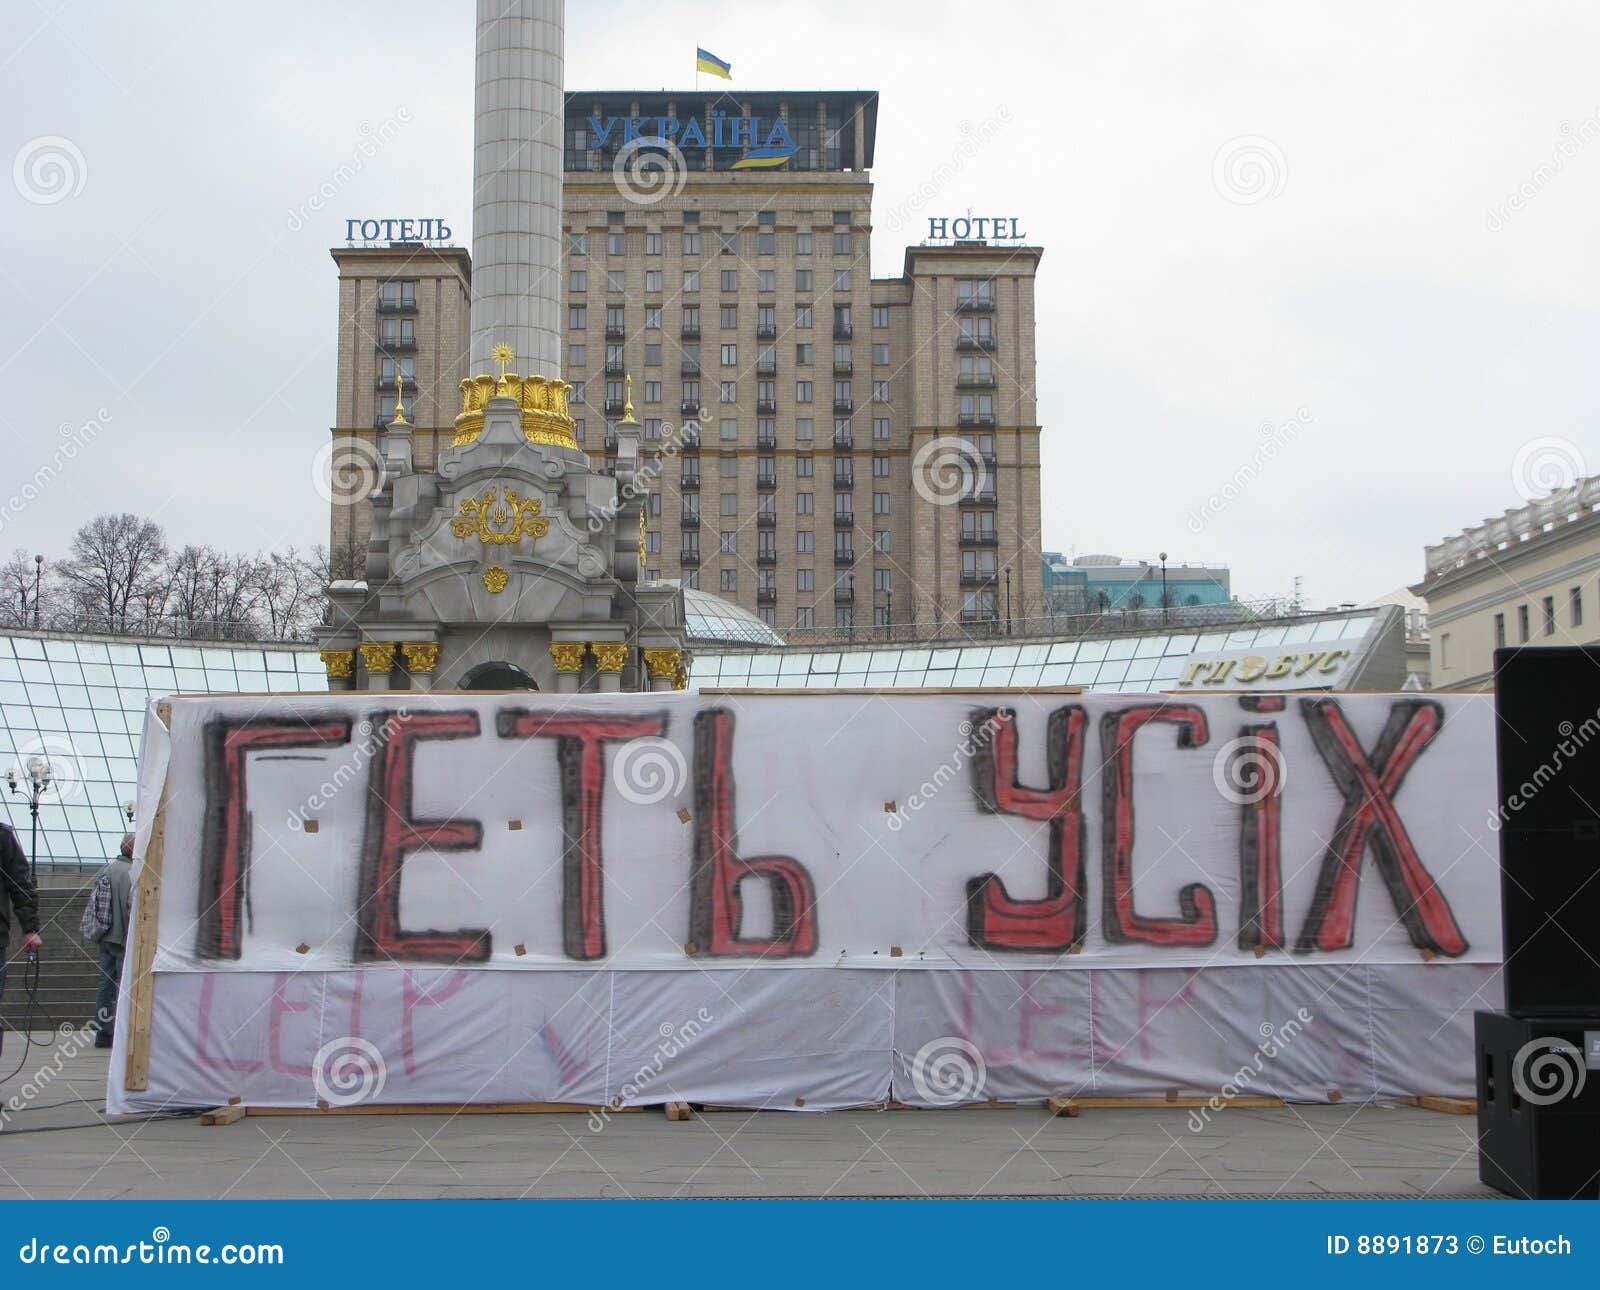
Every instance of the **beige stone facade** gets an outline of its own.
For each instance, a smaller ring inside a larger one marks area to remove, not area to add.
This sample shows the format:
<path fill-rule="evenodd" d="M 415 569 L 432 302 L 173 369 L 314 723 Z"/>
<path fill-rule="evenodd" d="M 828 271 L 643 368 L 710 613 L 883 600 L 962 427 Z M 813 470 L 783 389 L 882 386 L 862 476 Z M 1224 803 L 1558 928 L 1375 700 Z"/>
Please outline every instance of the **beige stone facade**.
<path fill-rule="evenodd" d="M 646 451 L 661 463 L 648 512 L 646 566 L 650 576 L 683 579 L 753 610 L 794 640 L 851 626 L 930 627 L 968 619 L 1003 621 L 1008 611 L 1019 618 L 1039 613 L 1041 554 L 1034 281 L 1042 251 L 1034 246 L 963 243 L 910 247 L 900 277 L 871 278 L 872 183 L 858 159 L 870 162 L 877 98 L 849 113 L 843 168 L 829 168 L 824 152 L 810 169 L 681 169 L 655 188 L 640 187 L 573 147 L 575 102 L 599 116 L 606 103 L 569 95 L 568 166 L 564 179 L 566 342 L 561 375 L 576 387 L 573 404 L 584 448 L 602 460 L 629 392 Z M 419 466 L 435 460 L 438 437 L 449 436 L 467 347 L 467 256 L 460 249 L 335 250 L 341 276 L 338 434 L 370 435 L 383 414 L 381 283 L 414 277 L 417 399 L 408 401 Z M 334 511 L 333 549 L 364 542 L 362 506 Z M 799 106 L 773 94 L 745 96 L 747 113 L 782 113 L 793 127 Z M 624 100 L 610 110 L 641 115 L 641 104 Z"/>
<path fill-rule="evenodd" d="M 1427 577 L 1410 589 L 1427 600 L 1431 685 L 1438 690 L 1485 690 L 1492 687 L 1494 649 L 1600 643 L 1600 477 L 1594 477 L 1426 549 Z"/>

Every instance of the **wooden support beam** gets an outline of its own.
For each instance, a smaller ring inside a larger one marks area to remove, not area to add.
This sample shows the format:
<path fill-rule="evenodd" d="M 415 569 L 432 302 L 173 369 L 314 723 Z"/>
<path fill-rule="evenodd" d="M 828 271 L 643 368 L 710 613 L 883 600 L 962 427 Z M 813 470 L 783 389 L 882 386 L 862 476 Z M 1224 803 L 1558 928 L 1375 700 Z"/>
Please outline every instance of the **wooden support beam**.
<path fill-rule="evenodd" d="M 688 1103 L 680 1101 L 669 1101 L 664 1104 L 665 1115 L 668 1121 L 682 1121 L 690 1119 L 692 1115 L 692 1111 Z"/>
<path fill-rule="evenodd" d="M 290 1107 L 249 1106 L 245 1113 L 251 1117 L 280 1117 L 362 1115 L 432 1115 L 439 1116 L 537 1114 L 583 1114 L 600 1113 L 611 1115 L 639 1113 L 643 1108 L 637 1107 L 616 1108 L 598 1105 L 571 1103 L 523 1102 L 470 1104 L 448 1103 L 364 1103 L 347 1106 Z"/>
<path fill-rule="evenodd" d="M 1476 1101 L 1472 1099 L 1441 1095 L 1422 1095 L 1406 1100 L 1422 1109 L 1447 1114 L 1462 1116 L 1476 1116 L 1477 1108 Z"/>
<path fill-rule="evenodd" d="M 202 1113 L 198 1122 L 203 1126 L 225 1126 L 245 1118 L 248 1109 L 238 1102 Z"/>
<path fill-rule="evenodd" d="M 127 969 L 131 973 L 127 1024 L 129 1033 L 123 1087 L 131 1092 L 148 1089 L 151 1033 L 155 985 L 153 965 L 158 943 L 159 912 L 168 793 L 164 782 L 148 842 L 143 858 L 135 895 L 132 949 Z M 163 701 L 156 706 L 157 717 L 171 733 L 171 704 Z"/>

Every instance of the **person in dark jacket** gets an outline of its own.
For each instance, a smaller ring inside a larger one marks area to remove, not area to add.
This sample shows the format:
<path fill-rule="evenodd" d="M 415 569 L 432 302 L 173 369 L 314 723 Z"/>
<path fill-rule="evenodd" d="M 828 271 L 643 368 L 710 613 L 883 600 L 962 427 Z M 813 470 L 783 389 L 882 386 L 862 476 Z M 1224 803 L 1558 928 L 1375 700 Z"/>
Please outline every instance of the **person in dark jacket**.
<path fill-rule="evenodd" d="M 9 938 L 13 913 L 22 934 L 22 947 L 25 952 L 41 948 L 37 899 L 26 856 L 14 831 L 10 826 L 0 823 L 0 996 L 4 993 L 6 962 L 9 951 Z"/>
<path fill-rule="evenodd" d="M 98 943 L 99 982 L 96 995 L 95 1044 L 96 1048 L 108 1048 L 112 1045 L 131 898 L 132 859 L 135 835 L 127 832 L 122 840 L 119 855 L 101 871 L 107 882 L 109 898 L 105 912 L 106 931 Z"/>

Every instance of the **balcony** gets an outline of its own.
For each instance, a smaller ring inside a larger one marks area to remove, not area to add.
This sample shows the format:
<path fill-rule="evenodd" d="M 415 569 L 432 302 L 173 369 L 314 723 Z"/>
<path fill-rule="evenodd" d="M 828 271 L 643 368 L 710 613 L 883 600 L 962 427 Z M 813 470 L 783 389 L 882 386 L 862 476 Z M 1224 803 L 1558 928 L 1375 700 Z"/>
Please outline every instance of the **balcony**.
<path fill-rule="evenodd" d="M 852 604 L 855 598 L 853 587 L 836 586 L 834 590 L 834 603 L 839 604 Z M 836 555 L 836 563 L 838 558 Z"/>
<path fill-rule="evenodd" d="M 853 358 L 842 358 L 836 356 L 833 361 L 833 370 L 835 374 L 846 375 L 853 373 Z"/>
<path fill-rule="evenodd" d="M 760 473 L 757 479 L 757 487 L 759 491 L 774 491 L 777 487 L 777 479 L 775 474 L 770 474 Z"/>
<path fill-rule="evenodd" d="M 758 434 L 756 441 L 757 450 L 775 450 L 777 445 L 776 437 L 772 434 Z"/>
<path fill-rule="evenodd" d="M 618 440 L 616 434 L 608 432 L 604 440 L 604 451 L 613 454 L 617 451 L 618 445 Z"/>
<path fill-rule="evenodd" d="M 698 377 L 701 373 L 701 366 L 698 360 L 690 359 L 683 359 L 680 364 L 680 375 L 688 377 Z"/>
<path fill-rule="evenodd" d="M 698 566 L 700 563 L 700 553 L 698 549 L 682 551 L 680 555 L 680 563 L 684 566 Z"/>
<path fill-rule="evenodd" d="M 604 414 L 608 419 L 623 416 L 626 405 L 623 400 L 607 399 L 604 405 Z"/>
<path fill-rule="evenodd" d="M 993 336 L 970 335 L 963 335 L 958 338 L 957 345 L 957 351 L 970 352 L 978 351 L 987 352 L 993 352 L 997 347 L 996 342 Z"/>
<path fill-rule="evenodd" d="M 775 604 L 777 600 L 777 588 L 764 588 L 757 589 L 757 600 L 758 604 Z"/>
<path fill-rule="evenodd" d="M 845 399 L 835 398 L 833 404 L 833 409 L 836 414 L 852 415 L 854 408 L 853 399 Z"/>
<path fill-rule="evenodd" d="M 775 512 L 771 511 L 758 511 L 756 518 L 758 528 L 776 528 L 777 524 L 777 517 Z"/>
<path fill-rule="evenodd" d="M 995 305 L 993 298 L 988 296 L 972 296 L 958 299 L 955 310 L 961 314 L 994 313 Z"/>
<path fill-rule="evenodd" d="M 836 511 L 833 516 L 834 526 L 837 529 L 845 529 L 854 527 L 854 518 L 852 512 L 840 512 Z"/>
<path fill-rule="evenodd" d="M 777 365 L 775 359 L 762 359 L 758 361 L 756 371 L 759 376 L 775 376 L 777 373 Z"/>
<path fill-rule="evenodd" d="M 626 375 L 626 367 L 624 361 L 620 359 L 608 359 L 604 365 L 604 375 L 614 377 L 619 377 Z"/>
<path fill-rule="evenodd" d="M 776 415 L 777 406 L 775 400 L 758 400 L 756 406 L 757 414 L 763 416 L 771 416 Z"/>
<path fill-rule="evenodd" d="M 379 350 L 381 354 L 412 354 L 417 352 L 418 346 L 414 336 L 408 339 L 397 338 L 393 339 L 381 340 L 379 344 Z"/>
<path fill-rule="evenodd" d="M 627 337 L 626 329 L 624 325 L 616 325 L 608 324 L 605 329 L 605 338 L 609 341 L 624 341 Z"/>
<path fill-rule="evenodd" d="M 380 297 L 378 304 L 378 314 L 383 315 L 393 315 L 414 314 L 419 312 L 418 307 L 414 298 L 406 299 L 386 300 Z"/>
<path fill-rule="evenodd" d="M 996 547 L 998 543 L 997 533 L 967 533 L 963 532 L 959 539 L 959 545 L 963 547 Z"/>
<path fill-rule="evenodd" d="M 840 471 L 836 470 L 833 479 L 834 488 L 854 488 L 853 471 Z"/>
<path fill-rule="evenodd" d="M 833 329 L 833 335 L 835 339 L 849 339 L 853 338 L 853 325 L 847 321 L 840 321 L 836 320 Z"/>
<path fill-rule="evenodd" d="M 681 441 L 681 452 L 688 454 L 697 454 L 700 449 L 700 443 L 698 435 L 692 434 L 685 434 Z"/>
<path fill-rule="evenodd" d="M 699 399 L 684 399 L 680 405 L 680 415 L 686 418 L 699 419 L 702 408 Z"/>
<path fill-rule="evenodd" d="M 777 554 L 775 550 L 769 549 L 763 549 L 758 552 L 757 561 L 758 566 L 775 566 L 777 562 Z"/>
<path fill-rule="evenodd" d="M 982 587 L 996 583 L 997 575 L 995 572 L 964 571 L 960 574 L 960 585 L 964 587 Z"/>
<path fill-rule="evenodd" d="M 958 389 L 963 388 L 997 388 L 997 378 L 994 374 L 974 373 L 960 373 L 957 378 L 956 384 Z"/>
<path fill-rule="evenodd" d="M 964 507 L 991 506 L 997 505 L 996 494 L 992 491 L 973 494 L 965 494 L 959 498 L 959 506 Z"/>
<path fill-rule="evenodd" d="M 680 477 L 680 490 L 689 491 L 699 490 L 700 486 L 700 475 L 697 473 L 686 473 Z"/>
<path fill-rule="evenodd" d="M 980 625 L 990 628 L 997 629 L 999 625 L 999 618 L 997 612 L 992 610 L 961 610 L 960 615 L 960 622 L 964 625 Z"/>
<path fill-rule="evenodd" d="M 991 429 L 996 426 L 996 417 L 991 413 L 965 413 L 958 416 L 958 427 L 966 429 L 974 428 Z"/>
<path fill-rule="evenodd" d="M 835 449 L 849 449 L 853 448 L 853 435 L 849 432 L 842 432 L 836 431 L 833 437 L 833 445 Z"/>
<path fill-rule="evenodd" d="M 691 529 L 699 529 L 701 522 L 701 518 L 698 512 L 686 512 L 681 515 L 680 523 L 681 527 Z"/>
<path fill-rule="evenodd" d="M 684 340 L 698 340 L 701 336 L 701 329 L 698 323 L 692 324 L 686 323 L 682 325 L 680 332 L 680 338 Z"/>
<path fill-rule="evenodd" d="M 775 323 L 767 323 L 763 324 L 758 324 L 756 334 L 758 340 L 775 340 L 777 336 L 777 329 Z"/>

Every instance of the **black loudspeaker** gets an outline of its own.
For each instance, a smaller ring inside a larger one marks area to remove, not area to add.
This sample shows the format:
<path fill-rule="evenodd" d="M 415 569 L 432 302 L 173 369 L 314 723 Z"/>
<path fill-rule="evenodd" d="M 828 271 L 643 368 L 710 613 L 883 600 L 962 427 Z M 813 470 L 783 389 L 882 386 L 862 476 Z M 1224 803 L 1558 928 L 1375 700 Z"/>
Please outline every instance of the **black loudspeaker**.
<path fill-rule="evenodd" d="M 1495 654 L 1500 846 L 1507 1011 L 1517 1016 L 1600 1016 L 1600 647 L 1498 649 Z"/>
<path fill-rule="evenodd" d="M 1537 1199 L 1600 1199 L 1600 1015 L 1587 1019 L 1521 1018 L 1494 1012 L 1475 1013 L 1479 1174 L 1484 1183 L 1514 1197 Z"/>

